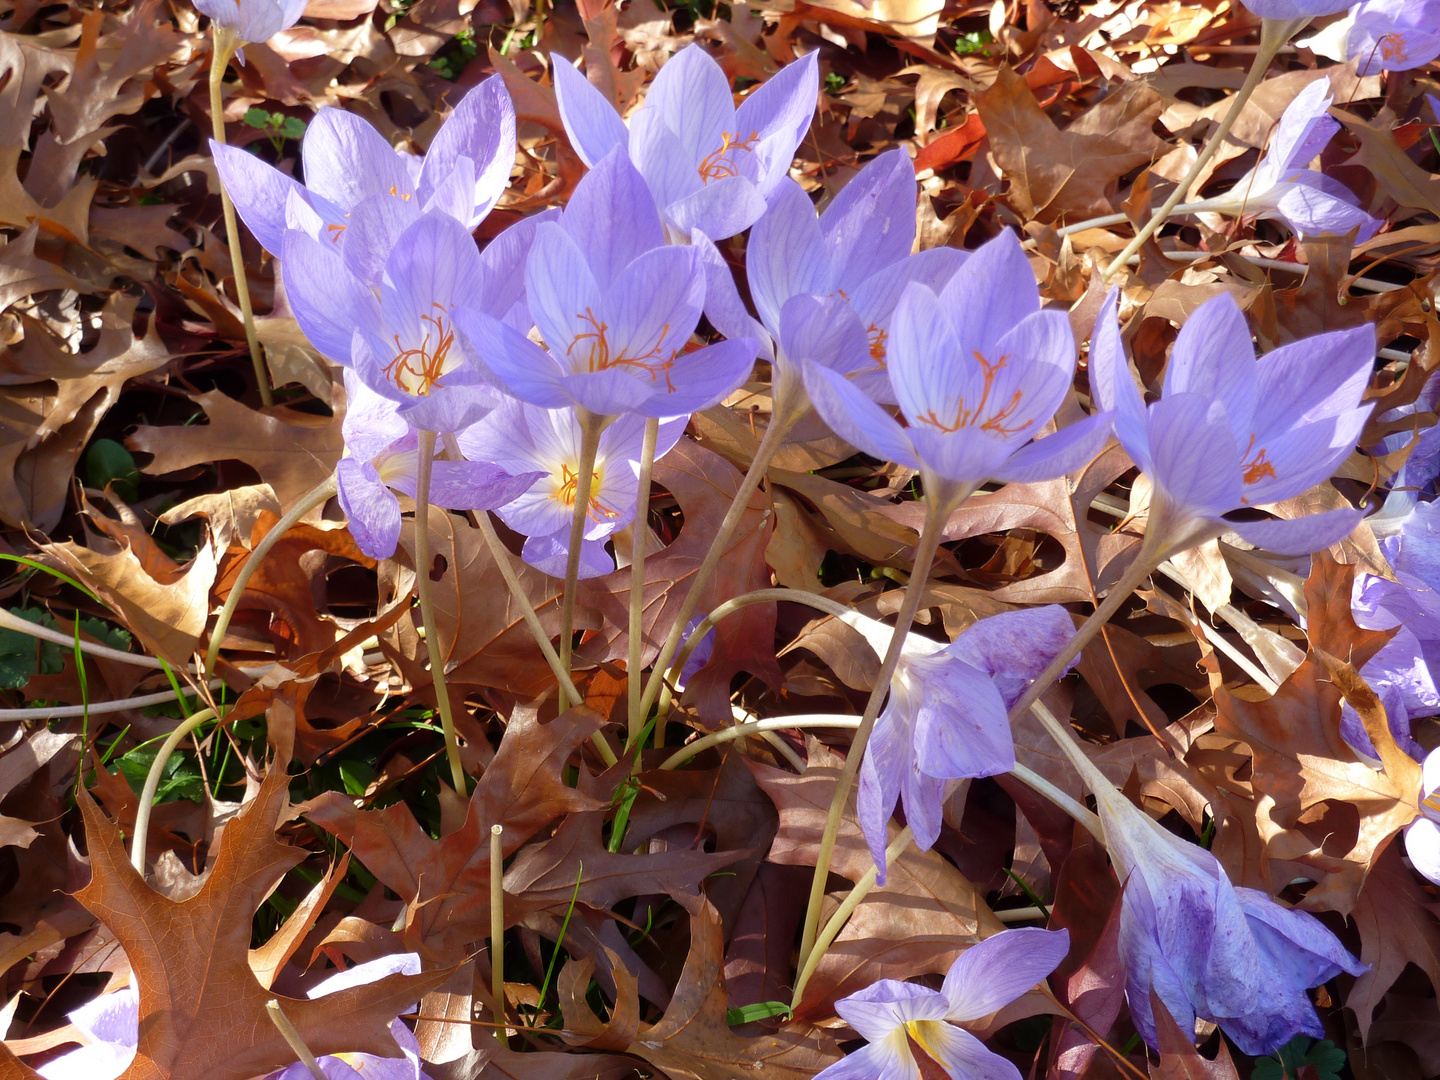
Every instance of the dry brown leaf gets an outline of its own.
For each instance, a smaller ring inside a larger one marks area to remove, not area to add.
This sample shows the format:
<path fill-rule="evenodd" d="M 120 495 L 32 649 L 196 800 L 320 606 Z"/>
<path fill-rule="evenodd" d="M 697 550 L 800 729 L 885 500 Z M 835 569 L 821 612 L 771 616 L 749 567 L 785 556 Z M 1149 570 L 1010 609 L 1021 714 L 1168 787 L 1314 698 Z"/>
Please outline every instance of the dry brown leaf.
<path fill-rule="evenodd" d="M 1351 914 L 1361 938 L 1360 959 L 1371 968 L 1357 979 L 1344 1003 L 1356 1013 L 1362 1040 L 1368 1040 L 1375 1009 L 1408 964 L 1416 964 L 1440 993 L 1440 908 L 1417 880 L 1412 870 L 1405 865 L 1394 843 L 1381 852 Z"/>

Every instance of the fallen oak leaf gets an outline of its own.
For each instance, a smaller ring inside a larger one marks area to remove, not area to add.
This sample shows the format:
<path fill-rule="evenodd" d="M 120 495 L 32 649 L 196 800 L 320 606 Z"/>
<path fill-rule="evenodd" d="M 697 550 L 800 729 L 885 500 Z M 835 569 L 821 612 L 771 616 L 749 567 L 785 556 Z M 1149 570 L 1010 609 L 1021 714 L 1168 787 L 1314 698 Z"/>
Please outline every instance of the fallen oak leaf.
<path fill-rule="evenodd" d="M 1409 963 L 1423 970 L 1433 986 L 1440 992 L 1440 912 L 1409 867 L 1405 865 L 1395 844 L 1391 844 L 1380 854 L 1352 913 L 1361 941 L 1360 959 L 1371 968 L 1355 981 L 1344 1004 L 1355 1012 L 1362 1041 L 1368 1041 L 1375 1010 Z"/>
<path fill-rule="evenodd" d="M 255 799 L 223 830 L 213 862 L 198 893 L 184 901 L 171 901 L 149 886 L 132 867 L 118 833 L 83 788 L 76 793 L 85 826 L 93 877 L 76 898 L 113 932 L 128 956 L 139 985 L 139 1040 L 135 1060 L 118 1080 L 157 1080 L 202 1076 L 209 1080 L 244 1080 L 294 1062 L 294 1053 L 269 1020 L 265 1003 L 275 997 L 306 1043 L 318 1055 L 355 1051 L 396 1058 L 401 1054 L 388 1029 L 394 1017 L 450 975 L 446 968 L 417 976 L 395 975 L 313 1001 L 275 996 L 257 981 L 248 961 L 254 911 L 283 876 L 310 853 L 279 842 L 273 830 L 286 805 L 288 782 L 283 763 L 271 767 Z"/>

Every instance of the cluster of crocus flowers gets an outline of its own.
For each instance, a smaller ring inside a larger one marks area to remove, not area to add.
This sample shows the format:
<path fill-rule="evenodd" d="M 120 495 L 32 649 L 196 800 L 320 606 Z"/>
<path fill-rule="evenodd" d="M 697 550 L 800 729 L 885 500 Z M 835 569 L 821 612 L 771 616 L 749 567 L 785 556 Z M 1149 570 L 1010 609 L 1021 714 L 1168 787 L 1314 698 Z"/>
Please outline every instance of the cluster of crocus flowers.
<path fill-rule="evenodd" d="M 1097 400 L 1115 413 L 1115 432 L 1127 452 L 1153 484 L 1147 539 L 1173 553 L 1230 530 L 1255 546 L 1283 554 L 1308 554 L 1345 538 L 1360 521 L 1360 510 L 1339 509 L 1288 520 L 1254 520 L 1233 515 L 1297 496 L 1327 478 L 1354 447 L 1373 406 L 1361 405 L 1375 357 L 1375 332 L 1371 325 L 1317 335 L 1277 348 L 1258 360 L 1245 318 L 1228 293 L 1197 307 L 1181 329 L 1167 365 L 1161 397 L 1147 407 L 1128 364 L 1116 316 L 1117 294 L 1112 293 L 1101 310 L 1092 341 L 1090 379 Z"/>
<path fill-rule="evenodd" d="M 1371 237 L 1382 223 L 1357 206 L 1355 197 L 1343 184 L 1307 166 L 1328 144 L 1340 125 L 1327 112 L 1333 100 L 1328 79 L 1321 77 L 1308 84 L 1286 108 L 1260 161 L 1223 194 L 1184 206 L 1183 210 L 1279 220 L 1302 238 L 1326 234 L 1341 235 L 1356 229 L 1358 243 Z"/>
<path fill-rule="evenodd" d="M 918 1080 L 921 1074 L 911 1043 L 955 1080 L 1020 1080 L 1021 1074 L 1011 1061 L 992 1052 L 959 1024 L 987 1017 L 1045 980 L 1065 957 L 1069 947 L 1069 932 L 1027 928 L 1005 931 L 971 946 L 952 964 L 939 991 L 911 983 L 883 979 L 835 1003 L 837 1013 L 869 1044 L 821 1071 L 815 1080 Z"/>
<path fill-rule="evenodd" d="M 1357 61 L 1357 75 L 1368 76 L 1387 71 L 1405 71 L 1422 67 L 1440 56 L 1440 4 L 1433 0 L 1366 0 L 1348 10 L 1346 16 L 1298 43 L 1321 55 L 1339 61 Z"/>
<path fill-rule="evenodd" d="M 294 25 L 304 12 L 308 0 L 195 0 L 195 9 L 210 18 L 215 28 L 231 35 L 235 41 L 242 43 L 264 42 L 278 33 Z M 243 52 L 240 57 L 243 64 Z"/>

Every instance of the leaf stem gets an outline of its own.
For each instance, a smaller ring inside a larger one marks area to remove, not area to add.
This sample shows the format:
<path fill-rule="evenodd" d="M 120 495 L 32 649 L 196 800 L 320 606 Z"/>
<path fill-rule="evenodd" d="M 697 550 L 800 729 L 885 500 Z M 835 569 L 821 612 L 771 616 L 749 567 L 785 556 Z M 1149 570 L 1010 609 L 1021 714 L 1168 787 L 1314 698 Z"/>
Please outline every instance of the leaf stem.
<path fill-rule="evenodd" d="M 1307 18 L 1290 20 L 1262 19 L 1261 41 L 1245 80 L 1220 123 L 1198 155 L 1196 160 L 1162 205 L 1126 247 L 1110 264 L 1104 272 L 1103 280 L 1108 282 L 1144 244 L 1187 197 L 1190 187 L 1218 150 L 1261 81 L 1279 48 L 1311 20 Z"/>
<path fill-rule="evenodd" d="M 819 928 L 820 911 L 841 820 L 872 729 L 885 701 L 907 637 L 925 591 L 933 561 L 943 533 L 944 524 L 956 503 L 955 498 L 942 498 L 932 492 L 927 500 L 926 515 L 915 552 L 913 570 L 886 654 L 836 785 L 822 835 L 802 933 L 800 955 L 804 965 L 811 966 L 811 958 L 818 962 L 816 934 Z"/>
<path fill-rule="evenodd" d="M 568 675 L 572 667 L 574 620 L 583 541 L 593 483 L 594 468 L 600 436 L 605 425 L 604 419 L 577 407 L 576 412 L 582 431 L 563 594 L 562 598 L 559 655 L 561 667 Z"/>
<path fill-rule="evenodd" d="M 202 724 L 216 718 L 214 710 L 203 709 L 180 722 L 161 745 L 148 771 L 138 804 L 131 849 L 131 864 L 143 878 L 145 872 L 148 832 L 153 806 L 165 765 L 179 743 Z"/>
<path fill-rule="evenodd" d="M 222 181 L 219 185 L 224 219 L 238 302 L 242 313 L 247 344 L 255 374 L 262 405 L 269 409 L 274 403 L 267 370 L 260 349 L 240 243 L 240 234 L 234 205 Z M 212 22 L 213 45 L 209 82 L 209 91 L 214 141 L 222 145 L 226 144 L 222 91 L 223 79 L 231 58 L 240 44 L 233 31 Z"/>
<path fill-rule="evenodd" d="M 463 798 L 468 792 L 455 729 L 453 711 L 444 673 L 445 664 L 435 612 L 432 592 L 429 521 L 431 481 L 437 433 L 430 431 L 419 431 L 419 437 L 414 522 L 415 528 L 415 553 L 416 591 L 422 621 L 425 627 L 425 642 L 445 743 L 446 755 L 455 792 Z"/>
<path fill-rule="evenodd" d="M 645 711 L 642 707 L 643 689 L 642 669 L 644 645 L 643 617 L 644 611 L 644 567 L 649 533 L 648 512 L 652 475 L 658 435 L 659 419 L 647 418 L 644 429 L 639 470 L 635 517 L 632 526 L 633 531 L 628 632 L 627 688 L 628 702 L 628 746 L 634 745 L 639 739 L 644 726 Z"/>
<path fill-rule="evenodd" d="M 304 496 L 286 512 L 256 545 L 241 568 L 212 630 L 205 657 L 203 677 L 208 679 L 214 670 L 226 631 L 240 603 L 249 581 L 261 566 L 267 554 L 280 539 L 310 511 L 330 498 L 336 491 L 336 480 L 333 474 Z"/>

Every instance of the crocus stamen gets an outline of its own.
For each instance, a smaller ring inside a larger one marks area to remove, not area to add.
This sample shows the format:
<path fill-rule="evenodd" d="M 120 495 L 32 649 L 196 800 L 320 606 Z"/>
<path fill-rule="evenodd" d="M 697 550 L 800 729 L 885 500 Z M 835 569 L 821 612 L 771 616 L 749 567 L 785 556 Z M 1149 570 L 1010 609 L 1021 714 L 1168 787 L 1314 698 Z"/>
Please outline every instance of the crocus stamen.
<path fill-rule="evenodd" d="M 1018 408 L 1024 393 L 1023 389 L 1017 389 L 1004 407 L 994 412 L 981 422 L 998 373 L 1010 358 L 1008 354 L 991 363 L 977 350 L 972 351 L 984 374 L 984 382 L 980 401 L 973 410 L 966 410 L 964 397 L 959 400 L 954 422 L 947 424 L 938 418 L 933 410 L 920 417 L 919 421 L 930 425 L 945 433 L 953 433 L 966 426 L 977 426 L 982 430 L 1005 436 L 1012 435 L 1030 426 L 1034 418 L 1016 426 L 1007 426 L 1006 421 L 1010 419 Z"/>
<path fill-rule="evenodd" d="M 407 202 L 411 200 L 413 194 L 409 193 L 401 193 L 396 185 L 392 185 L 389 190 L 389 195 L 398 197 L 403 201 Z"/>
<path fill-rule="evenodd" d="M 333 234 L 330 238 L 333 243 L 338 243 L 341 236 L 348 227 L 348 225 L 331 223 L 326 225 L 326 231 Z"/>
<path fill-rule="evenodd" d="M 567 348 L 566 355 L 571 355 L 576 346 L 583 341 L 589 342 L 589 353 L 586 359 L 588 372 L 604 371 L 614 367 L 634 367 L 648 373 L 652 382 L 664 373 L 667 391 L 673 393 L 675 389 L 670 373 L 675 361 L 675 353 L 671 353 L 668 358 L 664 357 L 660 344 L 668 334 L 670 328 L 668 322 L 662 327 L 656 344 L 646 353 L 637 357 L 630 357 L 623 351 L 617 356 L 612 357 L 607 336 L 608 324 L 599 320 L 589 307 L 578 318 L 593 327 L 593 331 L 577 334 Z"/>
<path fill-rule="evenodd" d="M 420 396 L 426 396 L 446 371 L 449 351 L 454 342 L 454 329 L 446 323 L 443 308 L 436 304 L 442 314 L 421 316 L 422 320 L 433 325 L 437 341 L 432 352 L 431 335 L 428 331 L 417 348 L 405 349 L 401 347 L 398 333 L 394 338 L 397 354 L 385 370 L 386 375 L 400 390 Z"/>
<path fill-rule="evenodd" d="M 738 131 L 734 133 L 726 132 L 722 134 L 720 146 L 705 157 L 698 167 L 698 172 L 703 182 L 707 183 L 712 180 L 738 176 L 738 169 L 733 161 L 724 158 L 732 150 L 752 153 L 759 138 L 758 131 L 752 131 L 745 140 L 740 141 Z"/>
<path fill-rule="evenodd" d="M 870 342 L 870 357 L 875 361 L 877 368 L 884 369 L 887 350 L 888 334 L 886 330 L 871 323 L 867 331 Z"/>
<path fill-rule="evenodd" d="M 1268 459 L 1266 448 L 1262 447 L 1252 459 L 1250 455 L 1254 447 L 1256 436 L 1252 434 L 1242 463 L 1242 480 L 1247 485 L 1256 483 L 1263 479 L 1275 479 L 1277 474 L 1273 465 Z"/>
<path fill-rule="evenodd" d="M 587 516 L 598 524 L 602 519 L 614 519 L 619 517 L 619 512 L 604 504 L 600 499 L 598 493 L 603 483 L 603 471 L 598 465 L 593 474 L 591 487 L 592 493 L 587 506 Z M 561 463 L 560 485 L 550 497 L 563 505 L 573 507 L 578 487 L 578 472 L 572 469 L 568 463 Z"/>
<path fill-rule="evenodd" d="M 1390 32 L 1379 38 L 1377 44 L 1383 58 L 1387 61 L 1392 61 L 1405 58 L 1406 53 L 1405 42 L 1403 37 L 1398 33 Z"/>

